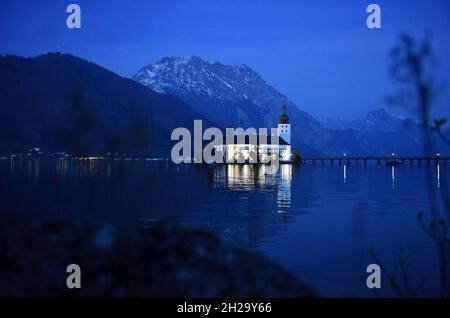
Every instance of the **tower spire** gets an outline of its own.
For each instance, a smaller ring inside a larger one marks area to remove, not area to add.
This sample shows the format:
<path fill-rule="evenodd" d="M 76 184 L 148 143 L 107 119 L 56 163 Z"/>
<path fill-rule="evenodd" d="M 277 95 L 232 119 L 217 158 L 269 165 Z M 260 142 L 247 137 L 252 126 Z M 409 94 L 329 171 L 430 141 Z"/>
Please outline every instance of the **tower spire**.
<path fill-rule="evenodd" d="M 281 114 L 279 120 L 279 124 L 287 124 L 289 123 L 289 119 L 286 113 L 286 107 L 285 102 L 281 107 Z"/>

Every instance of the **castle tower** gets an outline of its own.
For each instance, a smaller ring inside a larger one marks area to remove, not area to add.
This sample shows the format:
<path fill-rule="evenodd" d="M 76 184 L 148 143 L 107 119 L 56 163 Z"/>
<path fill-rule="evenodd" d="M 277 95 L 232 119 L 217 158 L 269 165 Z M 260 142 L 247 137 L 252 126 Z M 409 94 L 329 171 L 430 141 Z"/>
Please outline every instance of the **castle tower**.
<path fill-rule="evenodd" d="M 291 126 L 289 122 L 289 119 L 286 113 L 286 107 L 284 103 L 281 108 L 281 114 L 279 120 L 278 127 L 278 131 L 279 137 L 286 141 L 290 146 L 291 143 Z"/>

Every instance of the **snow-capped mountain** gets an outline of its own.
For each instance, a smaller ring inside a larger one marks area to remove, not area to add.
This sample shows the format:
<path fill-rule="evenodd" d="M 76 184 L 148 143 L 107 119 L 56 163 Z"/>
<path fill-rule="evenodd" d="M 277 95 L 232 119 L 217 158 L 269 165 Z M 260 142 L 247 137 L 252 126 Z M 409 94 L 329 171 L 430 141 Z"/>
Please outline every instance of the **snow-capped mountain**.
<path fill-rule="evenodd" d="M 361 131 L 375 131 L 392 132 L 399 131 L 404 127 L 406 119 L 400 117 L 392 114 L 388 112 L 382 108 L 376 110 L 369 113 L 365 118 L 359 119 L 355 121 L 350 122 L 350 128 Z"/>
<path fill-rule="evenodd" d="M 357 155 L 391 154 L 392 152 L 408 154 L 421 154 L 420 136 L 417 125 L 411 120 L 401 118 L 381 109 L 370 112 L 366 117 L 352 121 L 346 121 L 341 119 L 315 118 L 302 110 L 285 96 L 265 81 L 256 71 L 245 65 L 232 66 L 205 60 L 197 56 L 188 57 L 166 57 L 139 70 L 133 79 L 157 92 L 174 95 L 184 101 L 197 112 L 221 127 L 264 127 L 268 128 L 276 127 L 280 113 L 280 106 L 286 104 L 288 114 L 292 127 L 292 142 L 294 151 L 299 151 L 306 156 L 319 154 L 332 155 L 340 155 L 344 152 Z"/>
<path fill-rule="evenodd" d="M 393 114 L 380 107 L 379 109 L 369 112 L 365 117 L 351 121 L 345 121 L 340 119 L 318 118 L 318 120 L 324 128 L 328 130 L 336 142 L 348 153 L 369 154 L 385 154 L 390 152 L 400 153 L 404 155 L 415 155 L 422 154 L 422 147 L 421 128 L 420 123 L 413 119 L 401 117 Z M 436 144 L 436 149 L 433 153 L 441 151 L 446 147 L 438 137 L 433 134 L 434 141 Z"/>
<path fill-rule="evenodd" d="M 181 90 L 186 92 L 209 96 L 226 96 L 230 95 L 234 98 L 248 99 L 248 97 L 239 86 L 243 83 L 249 85 L 263 82 L 259 75 L 245 65 L 233 66 L 223 65 L 217 62 L 208 61 L 196 56 L 190 56 L 186 57 L 165 57 L 155 64 L 151 64 L 141 70 L 136 74 L 135 79 L 145 85 L 159 92 L 169 92 L 172 90 Z"/>
<path fill-rule="evenodd" d="M 142 68 L 134 77 L 135 80 L 156 91 L 174 95 L 184 100 L 198 112 L 222 127 L 276 127 L 280 113 L 281 105 L 286 104 L 287 109 L 292 125 L 294 147 L 301 144 L 302 149 L 314 150 L 329 149 L 330 136 L 312 116 L 301 110 L 285 96 L 279 92 L 265 81 L 256 71 L 245 65 L 232 66 L 205 60 L 197 56 L 188 57 L 166 57 L 155 63 Z"/>
<path fill-rule="evenodd" d="M 327 129 L 338 130 L 353 129 L 362 132 L 378 131 L 379 132 L 396 132 L 411 126 L 414 122 L 412 120 L 401 117 L 388 112 L 382 108 L 370 112 L 364 117 L 349 122 L 339 118 L 330 118 L 317 116 L 316 118 L 323 127 Z"/>

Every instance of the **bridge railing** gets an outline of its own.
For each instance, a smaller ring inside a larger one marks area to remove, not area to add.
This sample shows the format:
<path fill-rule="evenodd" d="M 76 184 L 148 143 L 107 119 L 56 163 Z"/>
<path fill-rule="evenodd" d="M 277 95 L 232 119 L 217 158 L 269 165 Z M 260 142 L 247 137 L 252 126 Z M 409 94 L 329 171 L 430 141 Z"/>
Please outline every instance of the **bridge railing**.
<path fill-rule="evenodd" d="M 432 162 L 436 164 L 441 164 L 447 165 L 447 163 L 450 159 L 450 157 L 444 156 L 376 156 L 366 156 L 368 157 L 360 156 L 338 156 L 334 157 L 303 157 L 301 160 L 302 163 L 312 162 L 314 164 L 319 163 L 324 164 L 327 162 L 333 164 L 336 162 L 340 164 L 344 163 L 349 164 L 353 162 L 357 164 L 361 163 L 366 164 L 369 162 L 375 162 L 379 165 L 383 163 L 386 164 L 390 164 L 394 163 L 399 164 L 408 164 L 413 165 L 416 163 L 421 166 L 423 162 L 430 166 Z"/>

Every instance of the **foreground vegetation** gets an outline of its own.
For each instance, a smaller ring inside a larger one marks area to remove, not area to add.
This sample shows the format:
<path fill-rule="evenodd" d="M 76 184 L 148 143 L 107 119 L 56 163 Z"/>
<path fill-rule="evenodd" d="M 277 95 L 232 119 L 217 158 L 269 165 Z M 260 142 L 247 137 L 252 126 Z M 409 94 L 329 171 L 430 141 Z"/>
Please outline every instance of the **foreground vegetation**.
<path fill-rule="evenodd" d="M 237 248 L 227 247 L 210 231 L 187 229 L 172 223 L 161 222 L 148 229 L 119 229 L 90 222 L 78 222 L 66 220 L 31 222 L 9 220 L 0 222 L 0 297 L 77 297 L 81 296 L 126 297 L 134 296 L 141 297 L 309 297 L 314 295 L 313 291 L 279 266 L 262 256 Z M 66 285 L 67 274 L 66 267 L 70 264 L 78 264 L 81 269 L 81 289 L 68 289 Z"/>

